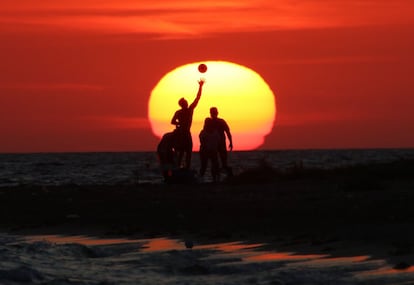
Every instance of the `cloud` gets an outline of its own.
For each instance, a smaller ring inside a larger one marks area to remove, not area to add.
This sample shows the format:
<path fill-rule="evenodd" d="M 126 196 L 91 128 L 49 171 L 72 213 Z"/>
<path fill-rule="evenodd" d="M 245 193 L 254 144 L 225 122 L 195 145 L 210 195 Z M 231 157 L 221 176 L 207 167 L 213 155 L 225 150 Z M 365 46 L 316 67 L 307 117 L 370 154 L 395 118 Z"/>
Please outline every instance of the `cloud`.
<path fill-rule="evenodd" d="M 150 129 L 150 124 L 148 118 L 144 117 L 135 117 L 113 116 L 84 116 L 80 119 L 88 124 L 91 123 L 96 126 L 100 126 L 105 129 L 109 128 L 114 129 L 112 128 L 119 129 Z"/>
<path fill-rule="evenodd" d="M 375 113 L 368 113 L 364 111 L 347 111 L 336 110 L 332 111 L 310 111 L 302 113 L 278 113 L 278 116 L 276 120 L 276 126 L 295 126 L 318 125 L 334 125 L 337 123 L 345 122 L 349 122 L 353 124 L 357 124 L 362 121 L 369 122 L 374 122 L 383 119 L 383 115 Z"/>
<path fill-rule="evenodd" d="M 20 84 L 6 84 L 0 85 L 0 90 L 9 90 L 40 91 L 63 91 L 67 90 L 72 91 L 101 91 L 105 89 L 103 86 L 99 85 L 88 84 L 76 83 L 29 83 L 31 84 L 25 83 Z"/>
<path fill-rule="evenodd" d="M 361 55 L 353 55 L 351 56 L 330 56 L 322 57 L 308 58 L 276 59 L 266 60 L 265 64 L 286 65 L 318 65 L 341 64 L 369 63 L 389 63 L 396 62 L 399 58 L 396 56 L 377 56 L 369 55 L 371 56 Z"/>
<path fill-rule="evenodd" d="M 381 1 L 366 0 L 362 1 L 336 0 L 331 1 L 319 0 L 301 1 L 285 0 L 275 1 L 271 0 L 263 1 L 194 1 L 190 0 L 172 1 L 137 1 L 125 0 L 101 2 L 96 0 L 82 1 L 77 0 L 43 1 L 35 3 L 28 0 L 20 0 L 18 5 L 8 0 L 0 12 L 0 23 L 5 24 L 2 29 L 13 29 L 10 25 L 36 26 L 40 29 L 56 29 L 79 30 L 106 33 L 146 33 L 166 37 L 204 36 L 213 33 L 220 33 L 254 31 L 340 27 L 413 23 L 412 15 L 409 11 L 413 10 L 414 3 L 405 0 L 393 1 Z"/>

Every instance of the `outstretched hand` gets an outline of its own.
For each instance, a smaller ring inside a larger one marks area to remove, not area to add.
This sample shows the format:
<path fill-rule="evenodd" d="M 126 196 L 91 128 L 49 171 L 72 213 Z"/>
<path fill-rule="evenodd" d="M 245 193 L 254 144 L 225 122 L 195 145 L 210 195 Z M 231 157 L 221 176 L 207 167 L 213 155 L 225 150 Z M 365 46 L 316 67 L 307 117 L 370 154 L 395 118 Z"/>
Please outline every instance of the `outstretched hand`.
<path fill-rule="evenodd" d="M 202 87 L 205 82 L 205 79 L 204 78 L 200 78 L 200 80 L 198 82 L 200 87 Z"/>

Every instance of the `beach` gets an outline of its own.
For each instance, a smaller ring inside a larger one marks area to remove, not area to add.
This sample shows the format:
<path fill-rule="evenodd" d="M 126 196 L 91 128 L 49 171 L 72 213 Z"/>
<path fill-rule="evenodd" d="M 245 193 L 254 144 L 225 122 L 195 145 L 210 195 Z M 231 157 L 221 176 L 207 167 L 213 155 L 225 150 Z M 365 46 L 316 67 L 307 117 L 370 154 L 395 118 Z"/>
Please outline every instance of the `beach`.
<path fill-rule="evenodd" d="M 414 231 L 412 226 L 414 221 L 413 160 L 401 160 L 388 163 L 379 163 L 325 170 L 309 170 L 297 166 L 281 172 L 265 164 L 245 171 L 220 183 L 154 184 L 83 186 L 76 185 L 48 186 L 3 187 L 0 191 L 0 225 L 3 232 L 20 235 L 91 235 L 103 238 L 116 237 L 141 239 L 166 237 L 191 240 L 197 244 L 237 241 L 266 244 L 266 248 L 286 252 L 294 252 L 298 254 L 327 254 L 338 257 L 363 256 L 384 260 L 391 269 L 410 270 L 414 264 Z"/>

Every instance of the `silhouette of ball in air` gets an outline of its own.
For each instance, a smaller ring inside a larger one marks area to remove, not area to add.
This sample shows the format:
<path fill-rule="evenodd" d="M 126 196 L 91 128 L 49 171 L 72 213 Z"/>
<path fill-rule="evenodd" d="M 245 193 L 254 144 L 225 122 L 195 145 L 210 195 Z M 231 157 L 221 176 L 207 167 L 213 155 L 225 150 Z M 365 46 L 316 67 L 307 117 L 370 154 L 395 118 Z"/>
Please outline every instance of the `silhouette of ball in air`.
<path fill-rule="evenodd" d="M 200 64 L 198 67 L 199 72 L 201 73 L 205 73 L 207 71 L 207 67 L 206 64 Z"/>

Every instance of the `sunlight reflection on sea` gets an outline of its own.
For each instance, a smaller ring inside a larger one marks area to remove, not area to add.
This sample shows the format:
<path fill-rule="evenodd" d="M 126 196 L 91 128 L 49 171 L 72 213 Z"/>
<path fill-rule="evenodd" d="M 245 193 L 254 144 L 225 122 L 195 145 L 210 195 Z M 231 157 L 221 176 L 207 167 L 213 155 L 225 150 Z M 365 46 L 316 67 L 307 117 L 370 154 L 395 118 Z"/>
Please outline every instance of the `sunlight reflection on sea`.
<path fill-rule="evenodd" d="M 143 239 L 115 238 L 105 238 L 90 236 L 39 235 L 35 236 L 15 236 L 0 234 L 0 250 L 2 254 L 0 260 L 0 281 L 9 284 L 73 284 L 76 280 L 76 284 L 253 284 L 388 284 L 396 282 L 407 282 L 414 279 L 414 270 L 395 271 L 382 259 L 373 259 L 369 256 L 332 256 L 328 254 L 307 254 L 291 252 L 282 252 L 269 248 L 263 243 L 251 243 L 239 241 L 212 243 L 194 241 L 194 247 L 190 249 L 186 248 L 185 241 L 177 238 L 162 237 Z"/>

